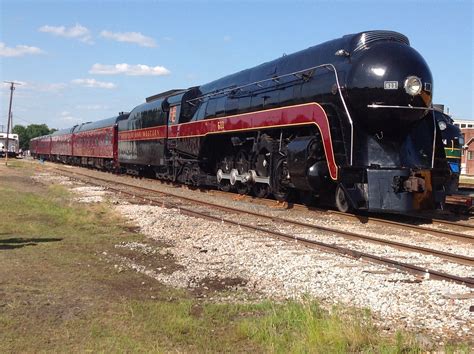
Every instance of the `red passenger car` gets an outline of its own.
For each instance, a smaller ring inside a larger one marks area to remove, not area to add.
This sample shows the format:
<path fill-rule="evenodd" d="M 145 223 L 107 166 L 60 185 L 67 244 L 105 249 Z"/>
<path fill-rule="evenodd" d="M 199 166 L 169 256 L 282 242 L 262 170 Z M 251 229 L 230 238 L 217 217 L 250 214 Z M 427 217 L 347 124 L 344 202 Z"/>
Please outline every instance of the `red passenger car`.
<path fill-rule="evenodd" d="M 61 130 L 54 132 L 51 136 L 51 159 L 55 161 L 60 161 L 65 163 L 71 161 L 73 154 L 73 132 L 76 126 Z"/>
<path fill-rule="evenodd" d="M 50 159 L 51 149 L 51 135 L 44 135 L 46 136 L 42 136 L 31 139 L 30 144 L 30 149 L 31 153 L 34 158 L 43 159 Z"/>
<path fill-rule="evenodd" d="M 117 167 L 117 121 L 128 118 L 128 114 L 120 114 L 119 116 L 95 122 L 84 123 L 76 128 L 73 135 L 74 162 L 78 164 L 93 166 L 97 168 L 110 169 Z"/>

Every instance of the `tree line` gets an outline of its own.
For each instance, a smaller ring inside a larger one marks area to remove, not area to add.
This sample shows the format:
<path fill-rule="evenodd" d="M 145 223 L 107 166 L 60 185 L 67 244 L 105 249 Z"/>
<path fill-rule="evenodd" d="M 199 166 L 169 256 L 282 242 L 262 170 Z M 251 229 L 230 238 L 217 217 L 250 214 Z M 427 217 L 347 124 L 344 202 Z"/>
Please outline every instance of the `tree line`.
<path fill-rule="evenodd" d="M 28 150 L 29 148 L 30 140 L 36 137 L 45 135 L 50 134 L 58 129 L 51 129 L 45 124 L 31 124 L 26 127 L 22 125 L 15 125 L 12 130 L 12 134 L 18 134 L 19 138 L 19 147 L 23 150 Z"/>

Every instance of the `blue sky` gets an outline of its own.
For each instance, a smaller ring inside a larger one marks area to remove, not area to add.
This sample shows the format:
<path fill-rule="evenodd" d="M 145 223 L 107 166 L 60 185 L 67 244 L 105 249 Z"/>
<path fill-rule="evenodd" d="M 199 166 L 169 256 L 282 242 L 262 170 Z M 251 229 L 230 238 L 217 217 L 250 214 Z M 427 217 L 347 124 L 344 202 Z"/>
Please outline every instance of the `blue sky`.
<path fill-rule="evenodd" d="M 408 36 L 412 46 L 422 54 L 430 67 L 434 78 L 434 102 L 446 104 L 455 118 L 474 119 L 473 96 L 473 1 L 438 1 L 173 1 L 85 1 L 0 0 L 0 80 L 21 82 L 14 94 L 13 117 L 15 124 L 45 123 L 54 128 L 62 128 L 86 121 L 93 121 L 113 116 L 120 111 L 128 111 L 144 101 L 145 97 L 174 88 L 183 88 L 206 83 L 223 76 L 346 34 L 373 29 L 395 30 Z M 0 92 L 0 124 L 7 124 L 9 89 L 3 82 Z"/>

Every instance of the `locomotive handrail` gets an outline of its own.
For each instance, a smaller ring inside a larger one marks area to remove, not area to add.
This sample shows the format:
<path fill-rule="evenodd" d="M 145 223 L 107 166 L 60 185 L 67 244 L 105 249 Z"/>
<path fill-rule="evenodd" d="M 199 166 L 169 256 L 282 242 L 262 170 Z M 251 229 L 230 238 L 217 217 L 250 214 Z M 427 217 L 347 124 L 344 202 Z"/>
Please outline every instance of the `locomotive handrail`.
<path fill-rule="evenodd" d="M 375 108 L 373 109 L 381 108 L 400 109 L 408 109 L 423 110 L 427 110 L 434 111 L 435 109 L 436 108 L 428 107 L 422 107 L 406 106 L 388 105 L 371 104 L 366 106 L 369 108 Z"/>
<path fill-rule="evenodd" d="M 209 93 L 186 101 L 189 104 L 193 105 L 193 101 L 204 100 L 202 99 L 222 95 L 226 95 L 232 92 L 240 90 L 244 88 L 252 86 L 256 86 L 262 88 L 261 84 L 270 81 L 275 82 L 281 78 L 292 76 L 296 76 L 300 79 L 305 80 L 304 72 L 308 72 L 313 71 L 320 68 L 326 68 L 331 70 L 334 72 L 338 91 L 351 128 L 350 145 L 350 160 L 349 165 L 353 165 L 353 122 L 342 93 L 336 68 L 333 64 L 327 63 L 329 64 L 322 64 L 279 76 L 274 76 L 268 79 L 261 80 L 257 81 L 247 84 L 241 86 L 227 87 L 220 90 L 216 90 Z M 301 77 L 297 75 L 301 73 Z"/>
<path fill-rule="evenodd" d="M 432 157 L 432 168 L 434 168 L 435 155 L 436 141 L 436 119 L 434 110 L 434 108 L 432 112 L 433 121 L 433 125 L 434 129 L 433 138 Z"/>

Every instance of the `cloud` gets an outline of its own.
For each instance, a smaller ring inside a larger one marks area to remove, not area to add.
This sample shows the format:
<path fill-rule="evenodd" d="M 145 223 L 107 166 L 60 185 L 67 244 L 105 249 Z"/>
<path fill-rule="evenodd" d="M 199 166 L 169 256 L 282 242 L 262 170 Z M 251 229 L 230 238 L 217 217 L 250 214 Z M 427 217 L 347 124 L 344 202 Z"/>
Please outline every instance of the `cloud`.
<path fill-rule="evenodd" d="M 48 84 L 40 84 L 35 86 L 34 89 L 44 92 L 56 92 L 64 90 L 67 86 L 67 84 L 63 83 L 52 83 Z"/>
<path fill-rule="evenodd" d="M 72 83 L 80 86 L 87 87 L 97 88 L 112 89 L 116 87 L 115 83 L 96 81 L 98 80 L 92 79 L 75 79 L 71 81 Z"/>
<path fill-rule="evenodd" d="M 232 37 L 228 35 L 225 35 L 223 38 L 224 41 L 226 42 L 230 42 L 232 39 Z"/>
<path fill-rule="evenodd" d="M 105 105 L 97 104 L 91 104 L 89 105 L 78 105 L 74 108 L 81 110 L 100 110 L 109 109 L 109 107 Z"/>
<path fill-rule="evenodd" d="M 61 119 L 63 121 L 73 121 L 77 120 L 76 118 L 72 116 L 70 112 L 66 111 L 64 111 L 60 113 Z"/>
<path fill-rule="evenodd" d="M 38 31 L 51 34 L 62 37 L 69 38 L 77 39 L 85 43 L 93 44 L 90 33 L 89 29 L 77 23 L 76 25 L 68 28 L 64 26 L 53 26 L 45 25 L 39 28 Z"/>
<path fill-rule="evenodd" d="M 4 42 L 0 42 L 0 57 L 17 57 L 27 55 L 33 55 L 40 54 L 44 53 L 40 48 L 32 46 L 21 45 L 17 45 L 17 46 L 13 48 L 11 47 L 7 47 Z"/>
<path fill-rule="evenodd" d="M 170 71 L 163 66 L 159 66 L 151 67 L 147 65 L 140 64 L 136 65 L 132 65 L 124 63 L 112 65 L 106 65 L 97 63 L 92 66 L 88 73 L 94 74 L 109 75 L 113 75 L 122 74 L 130 76 L 158 76 L 169 75 Z"/>
<path fill-rule="evenodd" d="M 134 43 L 144 47 L 158 47 L 154 39 L 150 37 L 145 36 L 139 32 L 112 32 L 103 30 L 100 34 L 101 37 L 114 40 L 119 42 L 123 42 Z"/>
<path fill-rule="evenodd" d="M 19 93 L 24 91 L 45 92 L 51 92 L 56 93 L 65 89 L 68 85 L 64 83 L 46 83 L 24 82 L 16 80 L 14 81 L 21 85 L 16 86 L 16 90 L 15 96 Z M 9 89 L 11 84 L 6 83 L 2 83 L 2 89 Z"/>

